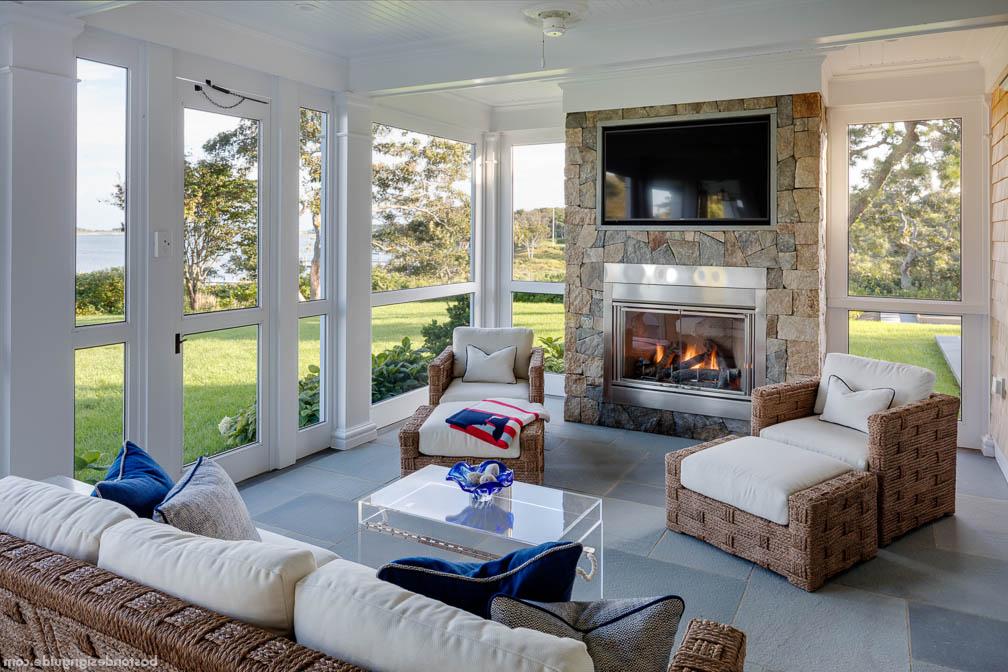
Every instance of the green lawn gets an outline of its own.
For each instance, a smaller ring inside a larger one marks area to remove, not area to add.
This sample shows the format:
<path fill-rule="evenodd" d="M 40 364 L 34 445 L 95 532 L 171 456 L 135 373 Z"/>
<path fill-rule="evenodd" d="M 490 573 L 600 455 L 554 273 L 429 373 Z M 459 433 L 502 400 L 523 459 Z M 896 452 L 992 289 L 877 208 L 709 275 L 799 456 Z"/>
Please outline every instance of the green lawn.
<path fill-rule="evenodd" d="M 935 391 L 959 397 L 960 389 L 935 340 L 935 335 L 961 335 L 961 325 L 909 323 L 893 323 L 865 320 L 849 320 L 849 353 L 861 356 L 922 366 L 935 372 L 937 377 Z"/>
<path fill-rule="evenodd" d="M 523 280 L 549 282 L 563 282 L 566 270 L 565 247 L 563 242 L 556 243 L 546 242 L 537 247 L 534 259 L 529 259 L 525 253 L 520 250 L 515 253 L 513 259 L 513 279 L 518 280 Z"/>

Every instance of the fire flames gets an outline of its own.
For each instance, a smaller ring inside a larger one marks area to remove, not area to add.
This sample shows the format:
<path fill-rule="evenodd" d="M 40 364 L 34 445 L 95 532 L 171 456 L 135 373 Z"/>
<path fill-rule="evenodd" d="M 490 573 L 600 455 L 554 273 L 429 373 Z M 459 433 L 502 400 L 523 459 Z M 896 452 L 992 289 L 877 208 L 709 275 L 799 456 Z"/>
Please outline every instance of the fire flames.
<path fill-rule="evenodd" d="M 712 343 L 711 348 L 706 358 L 689 368 L 692 369 L 718 369 L 717 360 L 717 346 Z M 693 344 L 687 344 L 684 349 L 683 360 L 688 360 L 701 354 L 701 350 Z"/>
<path fill-rule="evenodd" d="M 666 351 L 665 345 L 660 344 L 656 344 L 656 349 L 653 361 L 654 364 L 659 364 L 663 361 Z"/>

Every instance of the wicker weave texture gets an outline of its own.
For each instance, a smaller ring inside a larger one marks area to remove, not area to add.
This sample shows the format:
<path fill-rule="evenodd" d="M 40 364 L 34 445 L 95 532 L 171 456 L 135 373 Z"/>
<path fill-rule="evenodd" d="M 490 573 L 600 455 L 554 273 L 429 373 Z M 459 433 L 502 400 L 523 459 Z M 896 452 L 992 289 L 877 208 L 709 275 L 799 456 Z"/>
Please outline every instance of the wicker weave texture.
<path fill-rule="evenodd" d="M 746 650 L 746 637 L 743 632 L 727 625 L 703 619 L 693 619 L 690 623 L 679 649 L 673 657 L 667 672 L 742 672 Z"/>
<path fill-rule="evenodd" d="M 172 672 L 363 672 L 362 668 L 325 656 L 290 639 L 195 606 L 93 566 L 5 534 L 0 534 L 0 651 L 7 660 L 21 660 L 33 666 L 17 669 L 53 669 L 54 665 L 40 666 L 36 662 L 65 659 L 108 668 L 108 661 L 125 660 L 120 669 L 136 669 L 129 661 L 157 659 L 157 669 Z"/>
<path fill-rule="evenodd" d="M 851 471 L 791 495 L 789 499 L 789 524 L 781 525 L 692 491 L 681 485 L 681 461 L 690 455 L 739 437 L 729 436 L 666 455 L 667 526 L 671 530 L 689 535 L 712 544 L 731 554 L 747 559 L 785 577 L 793 584 L 807 591 L 815 591 L 830 577 L 860 562 L 876 556 L 877 551 L 876 478 L 867 472 Z"/>
<path fill-rule="evenodd" d="M 887 545 L 900 536 L 938 518 L 955 513 L 956 459 L 959 399 L 948 395 L 933 394 L 927 399 L 901 406 L 870 416 L 868 424 L 869 469 L 878 479 L 879 544 Z M 754 434 L 771 425 L 812 415 L 820 378 L 811 379 L 763 387 L 754 391 L 752 407 L 752 430 Z"/>
<path fill-rule="evenodd" d="M 405 476 L 425 466 L 434 465 L 449 467 L 460 461 L 475 463 L 482 462 L 485 458 L 478 457 L 454 456 L 445 457 L 425 455 L 419 452 L 420 428 L 433 411 L 435 406 L 427 405 L 419 408 L 400 430 L 399 435 L 401 458 L 401 474 Z M 520 434 L 520 455 L 516 458 L 504 458 L 499 460 L 515 472 L 515 479 L 523 482 L 542 484 L 544 469 L 544 421 L 538 420 L 524 427 Z"/>
<path fill-rule="evenodd" d="M 429 402 L 432 406 L 438 404 L 445 391 L 452 381 L 454 376 L 454 360 L 452 347 L 448 345 L 428 366 Z M 529 389 L 529 402 L 544 404 L 544 352 L 542 348 L 532 348 L 528 375 Z"/>

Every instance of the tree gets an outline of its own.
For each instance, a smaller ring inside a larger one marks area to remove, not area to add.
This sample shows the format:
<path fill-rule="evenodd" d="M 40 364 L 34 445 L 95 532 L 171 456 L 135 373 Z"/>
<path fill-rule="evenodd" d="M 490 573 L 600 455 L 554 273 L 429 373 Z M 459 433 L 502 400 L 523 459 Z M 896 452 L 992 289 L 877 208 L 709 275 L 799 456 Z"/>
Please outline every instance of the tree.
<path fill-rule="evenodd" d="M 537 208 L 533 210 L 518 210 L 514 212 L 513 221 L 513 235 L 515 248 L 524 248 L 527 259 L 531 260 L 535 258 L 535 253 L 538 246 L 551 238 L 552 230 L 550 216 L 550 208 Z"/>
<path fill-rule="evenodd" d="M 900 296 L 958 300 L 961 274 L 960 245 L 960 187 L 961 125 L 958 119 L 856 125 L 849 127 L 850 192 L 848 217 L 851 291 L 856 294 L 880 296 Z"/>
<path fill-rule="evenodd" d="M 469 144 L 374 124 L 374 152 L 372 192 L 373 247 L 388 258 L 383 272 L 402 276 L 406 284 L 444 284 L 468 281 L 470 268 L 471 210 L 470 200 L 472 148 Z"/>
<path fill-rule="evenodd" d="M 299 214 L 309 213 L 314 231 L 313 254 L 309 272 L 309 294 L 307 299 L 313 300 L 321 298 L 321 269 L 322 241 L 321 224 L 324 132 L 323 125 L 325 114 L 301 107 L 300 114 L 300 179 L 301 189 L 299 203 Z"/>

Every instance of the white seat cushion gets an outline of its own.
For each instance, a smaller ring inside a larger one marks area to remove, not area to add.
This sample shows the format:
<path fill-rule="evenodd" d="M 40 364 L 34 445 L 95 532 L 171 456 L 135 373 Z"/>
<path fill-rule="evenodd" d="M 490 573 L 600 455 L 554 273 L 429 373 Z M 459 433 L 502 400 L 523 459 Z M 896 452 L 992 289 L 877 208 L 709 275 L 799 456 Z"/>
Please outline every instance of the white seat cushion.
<path fill-rule="evenodd" d="M 872 359 L 841 353 L 832 352 L 827 354 L 821 373 L 814 413 L 818 415 L 823 412 L 828 391 L 829 380 L 831 376 L 836 376 L 843 380 L 849 388 L 856 391 L 881 388 L 892 388 L 895 393 L 890 407 L 895 407 L 927 398 L 933 390 L 936 376 L 932 371 L 921 367 Z"/>
<path fill-rule="evenodd" d="M 510 346 L 516 346 L 516 354 L 514 362 L 514 377 L 527 380 L 533 342 L 533 330 L 525 328 L 494 328 L 456 327 L 453 331 L 452 345 L 454 365 L 454 378 L 461 378 L 466 372 L 466 345 L 474 345 L 489 355 Z"/>
<path fill-rule="evenodd" d="M 222 540 L 199 536 L 147 519 L 124 521 L 106 530 L 102 536 L 97 566 L 192 603 L 273 631 L 288 634 L 293 630 L 295 584 L 317 568 L 311 551 L 249 540 Z"/>
<path fill-rule="evenodd" d="M 869 469 L 868 452 L 868 435 L 852 428 L 820 420 L 818 416 L 810 416 L 772 425 L 760 431 L 760 437 L 812 451 L 844 462 L 858 470 L 865 471 Z"/>
<path fill-rule="evenodd" d="M 419 449 L 420 454 L 432 456 L 473 457 L 488 459 L 506 459 L 520 457 L 520 430 L 509 448 L 505 450 L 478 439 L 462 431 L 454 429 L 445 422 L 448 417 L 470 405 L 472 401 L 456 402 L 440 402 L 420 428 Z"/>
<path fill-rule="evenodd" d="M 126 507 L 115 502 L 77 493 L 57 485 L 30 480 L 14 476 L 8 476 L 0 480 L 0 530 L 62 554 L 94 564 L 98 560 L 101 535 L 105 530 L 125 520 L 136 519 L 136 515 Z"/>
<path fill-rule="evenodd" d="M 448 386 L 441 398 L 440 403 L 449 402 L 472 402 L 490 398 L 512 398 L 528 400 L 529 396 L 529 381 L 519 379 L 515 384 L 499 383 L 464 383 L 461 378 L 455 378 Z"/>
<path fill-rule="evenodd" d="M 788 502 L 790 495 L 818 484 L 852 470 L 849 465 L 817 453 L 758 437 L 742 437 L 698 452 L 687 457 L 681 462 L 681 484 L 688 489 L 781 525 L 786 525 L 789 520 Z"/>
<path fill-rule="evenodd" d="M 307 550 L 312 553 L 316 563 L 316 567 L 320 567 L 327 563 L 340 558 L 337 554 L 325 548 L 300 540 L 289 537 L 261 528 L 257 528 L 260 538 L 263 543 L 271 544 L 294 550 Z"/>
<path fill-rule="evenodd" d="M 414 672 L 418 670 L 435 670 L 442 672 L 594 672 L 594 666 L 584 643 L 523 628 L 514 629 L 378 579 L 373 569 L 345 560 L 336 560 L 314 572 L 298 584 L 295 599 L 295 635 L 299 643 L 364 668 L 392 672 Z"/>

